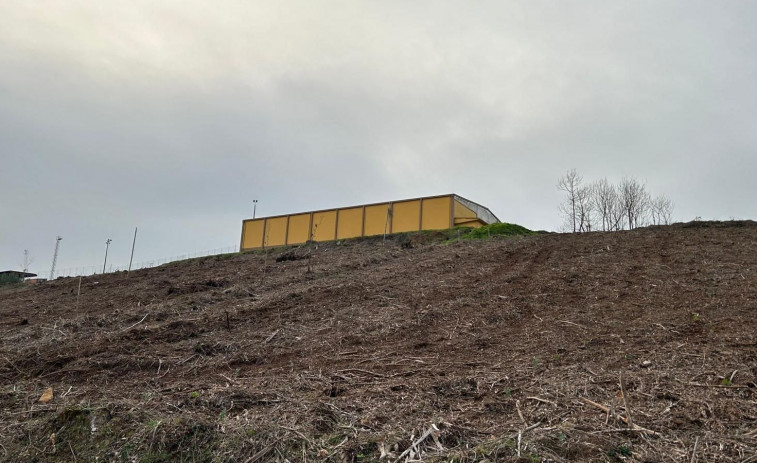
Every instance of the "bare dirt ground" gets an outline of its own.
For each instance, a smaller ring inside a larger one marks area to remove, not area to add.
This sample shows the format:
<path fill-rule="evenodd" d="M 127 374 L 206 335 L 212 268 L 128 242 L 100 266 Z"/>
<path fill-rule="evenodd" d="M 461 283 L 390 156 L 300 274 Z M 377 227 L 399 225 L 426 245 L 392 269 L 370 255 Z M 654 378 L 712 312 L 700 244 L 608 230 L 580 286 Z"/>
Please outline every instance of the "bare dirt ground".
<path fill-rule="evenodd" d="M 366 461 L 512 461 L 757 462 L 757 223 L 748 222 L 700 222 L 626 232 L 571 235 L 547 234 L 447 244 L 422 236 L 328 244 L 313 248 L 218 256 L 175 263 L 151 269 L 83 278 L 77 304 L 77 278 L 61 279 L 41 285 L 0 289 L 0 461 L 78 462 L 91 461 L 155 462 Z M 38 401 L 50 386 L 54 395 L 49 402 Z"/>

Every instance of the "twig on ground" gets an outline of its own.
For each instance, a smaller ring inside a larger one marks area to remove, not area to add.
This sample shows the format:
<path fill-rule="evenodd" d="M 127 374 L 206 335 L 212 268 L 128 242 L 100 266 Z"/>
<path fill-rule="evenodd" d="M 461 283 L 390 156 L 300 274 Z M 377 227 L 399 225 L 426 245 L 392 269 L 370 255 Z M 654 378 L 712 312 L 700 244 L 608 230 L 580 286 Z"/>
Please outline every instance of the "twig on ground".
<path fill-rule="evenodd" d="M 311 440 L 298 430 L 281 425 L 278 426 L 281 428 L 295 433 L 308 443 L 311 447 L 315 447 L 315 445 L 312 440 Z"/>
<path fill-rule="evenodd" d="M 621 370 L 619 377 L 620 388 L 624 406 L 626 413 L 627 418 L 626 422 L 630 428 L 634 428 L 630 408 L 628 402 L 627 396 L 625 390 L 623 379 L 623 373 Z"/>
<path fill-rule="evenodd" d="M 149 313 L 148 311 L 142 318 L 142 319 L 130 326 L 121 330 L 121 332 L 123 332 L 128 330 L 140 324 L 141 323 L 148 317 Z"/>
<path fill-rule="evenodd" d="M 611 403 L 606 414 L 605 425 L 608 425 L 611 416 L 615 416 L 615 413 L 614 404 Z"/>
<path fill-rule="evenodd" d="M 594 376 L 598 376 L 599 375 L 584 365 L 580 365 L 581 367 L 582 368 L 592 375 Z"/>
<path fill-rule="evenodd" d="M 523 432 L 529 431 L 541 426 L 542 422 L 537 422 L 532 425 L 527 427 L 528 428 L 523 429 Z"/>
<path fill-rule="evenodd" d="M 57 374 L 69 372 L 83 371 L 87 371 L 85 369 L 79 368 L 67 368 L 55 371 L 38 376 L 37 379 L 39 379 L 43 378 Z"/>
<path fill-rule="evenodd" d="M 274 448 L 276 443 L 274 443 L 270 445 L 261 450 L 244 462 L 246 463 L 254 463 L 260 460 L 265 456 Z"/>
<path fill-rule="evenodd" d="M 186 359 L 181 361 L 177 363 L 177 365 L 181 365 L 185 363 L 186 363 L 192 359 L 199 356 L 197 355 L 199 354 L 194 354 L 192 355 Z"/>
<path fill-rule="evenodd" d="M 635 429 L 623 428 L 614 428 L 612 429 L 608 429 L 593 431 L 589 433 L 594 435 L 599 434 L 620 433 L 637 432 L 642 433 L 646 433 L 647 431 L 643 429 L 633 428 Z"/>
<path fill-rule="evenodd" d="M 585 398 L 581 398 L 584 402 L 606 413 L 610 413 L 610 409 L 603 405 Z M 659 436 L 660 433 L 640 426 L 636 424 L 634 424 L 632 429 L 628 429 L 631 431 L 637 431 L 646 433 L 652 435 Z M 626 418 L 620 415 L 614 415 L 624 423 L 629 424 Z"/>
<path fill-rule="evenodd" d="M 521 451 L 522 435 L 522 431 L 520 431 L 518 432 L 517 443 L 517 457 L 520 458 L 521 456 Z"/>
<path fill-rule="evenodd" d="M 368 374 L 377 377 L 384 378 L 387 376 L 385 375 L 366 370 L 350 368 L 349 369 L 345 369 L 337 371 L 340 373 L 346 373 L 355 372 L 359 373 Z"/>
<path fill-rule="evenodd" d="M 691 463 L 695 463 L 696 461 L 696 455 L 698 447 L 699 437 L 700 436 L 696 436 L 696 437 L 692 453 L 692 456 L 690 461 Z"/>
<path fill-rule="evenodd" d="M 272 340 L 281 330 L 282 329 L 278 329 L 275 331 L 269 336 L 265 339 L 264 344 L 266 344 Z"/>
<path fill-rule="evenodd" d="M 526 397 L 526 399 L 532 400 L 548 404 L 551 404 L 557 406 L 557 403 L 556 403 L 552 401 L 548 400 L 533 396 L 529 396 L 531 397 Z"/>
<path fill-rule="evenodd" d="M 518 400 L 516 400 L 516 408 L 518 415 L 523 423 L 523 424 L 527 425 L 527 423 L 524 417 L 520 408 L 520 401 Z"/>
<path fill-rule="evenodd" d="M 16 412 L 10 412 L 11 415 L 21 415 L 29 413 L 31 414 L 44 411 L 48 411 L 53 410 L 57 408 L 57 406 L 51 406 L 44 408 L 35 408 L 34 404 L 30 409 Z"/>
<path fill-rule="evenodd" d="M 397 463 L 408 454 L 428 437 L 433 433 L 439 431 L 439 428 L 433 423 L 430 428 L 429 428 L 398 457 L 394 462 Z"/>
<path fill-rule="evenodd" d="M 49 327 L 41 326 L 42 329 L 45 329 L 53 331 L 57 331 L 63 335 L 66 336 L 66 333 L 65 333 L 57 327 L 57 322 L 53 327 Z"/>
<path fill-rule="evenodd" d="M 573 322 L 565 320 L 559 320 L 556 322 L 561 323 L 563 323 L 576 326 L 581 328 L 585 330 L 587 329 L 586 327 L 580 324 Z"/>
<path fill-rule="evenodd" d="M 153 430 L 151 437 L 148 451 L 151 451 L 152 447 L 155 437 L 157 430 L 160 426 L 162 422 L 162 421 L 159 420 L 154 427 Z"/>

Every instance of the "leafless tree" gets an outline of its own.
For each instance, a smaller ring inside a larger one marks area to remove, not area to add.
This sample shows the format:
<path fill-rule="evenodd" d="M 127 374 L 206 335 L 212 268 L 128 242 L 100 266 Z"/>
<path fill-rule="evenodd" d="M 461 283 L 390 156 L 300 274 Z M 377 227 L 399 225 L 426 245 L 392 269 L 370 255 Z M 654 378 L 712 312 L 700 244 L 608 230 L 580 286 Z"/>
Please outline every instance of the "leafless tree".
<path fill-rule="evenodd" d="M 664 195 L 660 195 L 651 200 L 649 209 L 651 220 L 653 225 L 667 225 L 671 223 L 673 204 L 671 200 Z"/>
<path fill-rule="evenodd" d="M 624 178 L 616 187 L 605 178 L 588 185 L 583 185 L 583 177 L 578 174 L 575 169 L 570 169 L 558 182 L 557 187 L 566 194 L 565 200 L 560 206 L 560 210 L 565 220 L 564 231 L 588 232 L 598 229 L 605 231 L 615 231 L 627 228 L 632 229 L 649 224 L 670 224 L 673 206 L 672 201 L 663 195 L 652 199 L 644 183 L 632 178 Z"/>
<path fill-rule="evenodd" d="M 633 229 L 640 226 L 644 225 L 646 220 L 650 203 L 650 196 L 644 184 L 633 178 L 622 178 L 619 190 L 620 201 L 629 229 Z"/>
<path fill-rule="evenodd" d="M 577 190 L 576 200 L 577 198 L 576 209 L 578 232 L 590 232 L 593 228 L 595 212 L 592 197 L 592 190 L 590 186 L 582 186 Z"/>
<path fill-rule="evenodd" d="M 610 221 L 610 226 L 609 230 L 614 231 L 619 231 L 624 229 L 625 216 L 620 194 L 618 192 L 616 188 L 612 206 L 609 217 Z"/>
<path fill-rule="evenodd" d="M 576 233 L 579 229 L 579 220 L 578 213 L 583 179 L 574 169 L 570 169 L 564 176 L 559 179 L 557 186 L 559 190 L 565 192 L 566 198 L 560 207 L 561 212 L 565 218 L 569 229 Z"/>
<path fill-rule="evenodd" d="M 615 187 L 605 178 L 604 178 L 592 184 L 591 189 L 591 201 L 595 212 L 597 216 L 597 220 L 601 222 L 602 231 L 614 231 L 620 228 L 623 217 L 619 203 L 619 196 Z"/>

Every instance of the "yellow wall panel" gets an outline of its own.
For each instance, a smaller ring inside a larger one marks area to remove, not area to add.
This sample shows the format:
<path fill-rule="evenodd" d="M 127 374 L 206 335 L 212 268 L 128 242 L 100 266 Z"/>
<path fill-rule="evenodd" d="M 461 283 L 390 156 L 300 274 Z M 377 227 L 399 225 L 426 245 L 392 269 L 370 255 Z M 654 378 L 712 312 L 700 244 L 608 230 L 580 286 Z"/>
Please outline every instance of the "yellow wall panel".
<path fill-rule="evenodd" d="M 418 231 L 420 228 L 420 208 L 421 204 L 420 200 L 414 200 L 410 201 L 396 202 L 393 204 L 392 225 L 392 232 L 394 233 L 412 231 Z"/>
<path fill-rule="evenodd" d="M 312 230 L 313 241 L 327 241 L 335 239 L 336 214 L 336 210 L 331 210 L 313 213 Z"/>
<path fill-rule="evenodd" d="M 286 244 L 287 221 L 288 217 L 283 217 L 269 218 L 265 220 L 266 224 L 264 243 L 265 247 L 281 246 Z"/>
<path fill-rule="evenodd" d="M 244 221 L 242 243 L 241 249 L 261 248 L 263 238 L 263 233 L 264 219 L 257 219 L 255 220 L 250 220 Z"/>
<path fill-rule="evenodd" d="M 338 209 L 338 215 L 337 234 L 336 239 L 342 239 L 362 236 L 363 208 L 360 207 L 356 208 Z"/>
<path fill-rule="evenodd" d="M 438 230 L 450 228 L 450 222 L 451 200 L 450 196 L 438 198 L 424 199 L 422 206 L 422 230 Z"/>
<path fill-rule="evenodd" d="M 472 210 L 467 207 L 458 201 L 454 201 L 454 218 L 477 218 L 477 214 Z"/>
<path fill-rule="evenodd" d="M 364 235 L 366 236 L 379 235 L 384 234 L 387 223 L 387 215 L 389 206 L 389 202 L 384 204 L 365 206 L 365 226 Z M 386 228 L 386 232 L 389 233 L 389 228 Z"/>
<path fill-rule="evenodd" d="M 299 244 L 307 242 L 309 238 L 310 222 L 310 213 L 300 214 L 290 216 L 288 237 L 287 244 Z"/>

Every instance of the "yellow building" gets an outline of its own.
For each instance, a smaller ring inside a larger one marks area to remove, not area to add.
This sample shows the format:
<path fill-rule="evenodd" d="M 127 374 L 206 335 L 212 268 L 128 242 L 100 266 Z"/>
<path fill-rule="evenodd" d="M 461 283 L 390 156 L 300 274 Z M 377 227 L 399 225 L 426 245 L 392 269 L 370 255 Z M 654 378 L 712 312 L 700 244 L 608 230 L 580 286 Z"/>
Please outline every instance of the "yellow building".
<path fill-rule="evenodd" d="M 499 222 L 496 216 L 487 208 L 454 194 L 410 199 L 285 215 L 243 220 L 240 251 L 304 243 L 308 241 L 327 241 L 412 231 L 448 229 L 457 226 L 463 226 L 477 228 L 484 225 Z"/>

